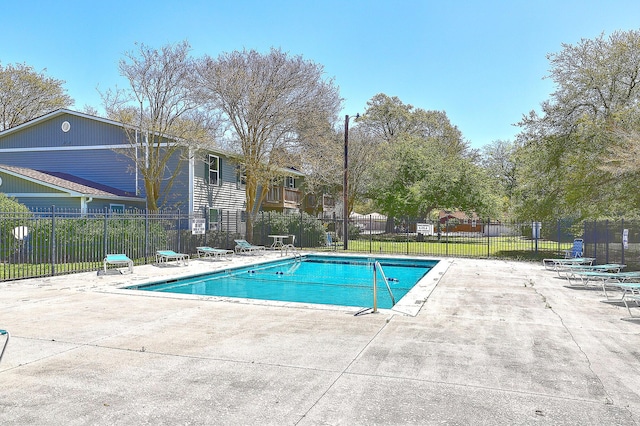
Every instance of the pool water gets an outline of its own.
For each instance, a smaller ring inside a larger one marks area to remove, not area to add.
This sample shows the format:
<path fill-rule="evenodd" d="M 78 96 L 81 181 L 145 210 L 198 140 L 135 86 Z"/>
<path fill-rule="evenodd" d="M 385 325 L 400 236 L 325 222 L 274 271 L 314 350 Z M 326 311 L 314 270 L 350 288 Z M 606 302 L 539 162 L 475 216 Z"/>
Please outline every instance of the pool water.
<path fill-rule="evenodd" d="M 376 259 L 369 257 L 323 256 L 304 255 L 301 260 L 286 259 L 175 280 L 127 287 L 133 289 L 148 291 L 280 301 L 365 307 L 371 307 L 373 303 L 373 262 L 377 260 L 380 264 L 396 302 L 402 298 L 439 261 L 435 260 L 407 259 Z M 382 275 L 377 271 L 377 307 L 382 308 L 391 308 L 393 304 Z"/>

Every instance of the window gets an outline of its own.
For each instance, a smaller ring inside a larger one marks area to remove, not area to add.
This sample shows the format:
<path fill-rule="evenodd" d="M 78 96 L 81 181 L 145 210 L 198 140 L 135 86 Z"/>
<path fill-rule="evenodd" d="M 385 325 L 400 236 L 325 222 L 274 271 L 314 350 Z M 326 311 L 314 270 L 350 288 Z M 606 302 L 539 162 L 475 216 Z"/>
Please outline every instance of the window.
<path fill-rule="evenodd" d="M 236 181 L 237 187 L 238 189 L 243 188 L 246 186 L 246 172 L 244 168 L 244 167 L 240 165 L 236 167 Z"/>
<path fill-rule="evenodd" d="M 212 230 L 218 230 L 219 228 L 220 212 L 218 209 L 210 208 L 209 211 L 209 229 Z"/>
<path fill-rule="evenodd" d="M 295 178 L 290 176 L 287 176 L 285 182 L 285 187 L 291 188 L 295 188 Z"/>
<path fill-rule="evenodd" d="M 218 156 L 212 155 L 210 154 L 208 157 L 208 176 L 210 185 L 221 185 L 220 178 L 220 160 Z"/>
<path fill-rule="evenodd" d="M 112 213 L 120 213 L 120 214 L 124 213 L 124 204 L 110 204 L 109 208 Z"/>

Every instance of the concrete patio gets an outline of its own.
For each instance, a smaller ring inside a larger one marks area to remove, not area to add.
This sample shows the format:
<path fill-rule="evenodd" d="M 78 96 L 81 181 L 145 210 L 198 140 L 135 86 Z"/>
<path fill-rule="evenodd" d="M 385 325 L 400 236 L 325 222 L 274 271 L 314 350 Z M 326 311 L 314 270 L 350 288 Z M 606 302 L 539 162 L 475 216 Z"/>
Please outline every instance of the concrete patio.
<path fill-rule="evenodd" d="M 238 302 L 178 295 L 138 294 L 117 289 L 124 285 L 247 263 L 253 256 L 235 256 L 232 261 L 192 260 L 187 267 L 136 266 L 133 275 L 87 273 L 0 283 L 0 328 L 11 331 L 11 339 L 0 367 L 0 425 L 238 425 L 505 424 L 637 425 L 640 421 L 640 321 L 622 320 L 629 315 L 624 306 L 603 302 L 602 289 L 566 288 L 566 282 L 538 264 L 496 260 L 442 259 L 446 271 L 437 278 L 417 316 L 384 311 L 354 317 L 355 308 L 318 309 L 306 306 Z"/>

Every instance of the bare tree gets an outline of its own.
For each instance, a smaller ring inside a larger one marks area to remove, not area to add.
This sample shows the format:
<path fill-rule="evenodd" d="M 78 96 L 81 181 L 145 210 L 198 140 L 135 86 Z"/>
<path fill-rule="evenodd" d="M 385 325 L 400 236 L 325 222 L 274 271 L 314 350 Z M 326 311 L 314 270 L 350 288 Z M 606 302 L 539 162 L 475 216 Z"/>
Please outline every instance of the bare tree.
<path fill-rule="evenodd" d="M 25 64 L 9 64 L 4 67 L 0 63 L 0 131 L 13 127 L 57 109 L 66 108 L 74 103 L 73 99 L 67 95 L 63 87 L 64 81 L 45 76 L 46 69 L 41 72 L 36 72 L 32 67 Z"/>
<path fill-rule="evenodd" d="M 159 49 L 154 49 L 142 44 L 136 44 L 138 50 L 125 53 L 125 58 L 119 62 L 119 71 L 128 81 L 130 86 L 125 90 L 113 89 L 101 95 L 108 117 L 123 123 L 130 145 L 125 154 L 133 160 L 144 181 L 148 206 L 149 210 L 158 210 L 160 202 L 167 203 L 166 196 L 170 191 L 182 163 L 186 159 L 185 150 L 187 146 L 197 147 L 210 137 L 209 133 L 211 122 L 209 116 L 199 109 L 193 91 L 194 61 L 189 57 L 190 45 L 185 41 L 175 45 L 169 44 Z"/>
<path fill-rule="evenodd" d="M 299 56 L 292 56 L 272 48 L 268 54 L 262 54 L 254 50 L 247 50 L 224 53 L 216 58 L 204 57 L 198 67 L 203 99 L 212 110 L 221 112 L 225 124 L 226 136 L 234 150 L 241 154 L 246 172 L 246 210 L 248 214 L 247 233 L 251 239 L 253 223 L 272 182 L 281 172 L 282 168 L 290 165 L 290 155 L 298 150 L 302 137 L 314 134 L 329 123 L 335 122 L 341 101 L 338 91 L 332 80 L 323 78 L 323 67 Z"/>

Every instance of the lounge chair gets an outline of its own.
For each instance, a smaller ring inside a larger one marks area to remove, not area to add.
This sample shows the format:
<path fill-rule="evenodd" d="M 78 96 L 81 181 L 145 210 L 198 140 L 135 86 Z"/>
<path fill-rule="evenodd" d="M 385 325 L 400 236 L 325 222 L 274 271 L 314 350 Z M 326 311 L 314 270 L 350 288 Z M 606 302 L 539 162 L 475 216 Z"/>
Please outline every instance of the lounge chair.
<path fill-rule="evenodd" d="M 171 250 L 157 250 L 156 253 L 156 263 L 159 264 L 163 263 L 167 263 L 173 260 L 178 264 L 182 261 L 185 266 L 188 265 L 189 255 L 181 253 L 177 253 Z"/>
<path fill-rule="evenodd" d="M 603 284 L 636 280 L 640 279 L 640 272 L 627 272 L 599 270 L 581 270 L 576 271 L 571 271 L 567 272 L 566 277 L 570 285 L 573 285 L 572 279 L 579 279 L 582 286 L 587 286 L 590 281 L 599 281 Z"/>
<path fill-rule="evenodd" d="M 640 307 L 640 295 L 637 294 L 633 294 L 623 299 L 625 306 L 627 309 L 629 313 L 629 319 L 638 320 L 640 320 L 640 317 L 632 315 L 629 305 L 629 302 L 632 301 L 635 303 L 636 307 Z"/>
<path fill-rule="evenodd" d="M 10 333 L 6 330 L 0 329 L 0 336 L 2 335 L 6 336 L 6 339 L 1 352 L 0 350 L 0 361 L 1 361 L 7 346 L 10 338 Z"/>
<path fill-rule="evenodd" d="M 334 241 L 330 232 L 327 232 L 326 235 L 326 243 L 327 247 L 332 247 L 335 251 L 335 248 L 336 250 L 338 245 L 343 245 L 343 243 L 338 241 Z"/>
<path fill-rule="evenodd" d="M 123 254 L 107 254 L 104 259 L 103 264 L 104 272 L 107 273 L 107 266 L 109 265 L 124 266 L 128 266 L 129 273 L 133 273 L 133 267 L 134 263 L 127 255 Z"/>
<path fill-rule="evenodd" d="M 197 251 L 198 257 L 202 257 L 207 258 L 207 257 L 214 258 L 220 258 L 227 257 L 234 254 L 234 251 L 230 250 L 209 247 L 207 246 L 201 246 L 197 247 Z"/>
<path fill-rule="evenodd" d="M 265 246 L 259 246 L 251 244 L 245 240 L 241 239 L 236 239 L 235 242 L 236 243 L 235 250 L 236 253 L 246 253 L 253 254 L 257 252 L 265 252 Z"/>
<path fill-rule="evenodd" d="M 572 248 L 569 250 L 565 250 L 565 258 L 578 258 L 583 257 L 584 244 L 584 240 L 580 238 L 575 238 L 577 239 L 574 239 Z"/>
<path fill-rule="evenodd" d="M 608 281 L 602 280 L 602 288 L 606 298 L 608 302 L 617 302 L 624 301 L 628 297 L 632 300 L 636 300 L 636 304 L 639 299 L 634 299 L 640 295 L 640 283 L 631 281 L 623 281 L 619 282 L 615 281 Z M 622 292 L 621 297 L 618 299 L 612 298 L 607 290 L 608 289 L 614 289 Z"/>
<path fill-rule="evenodd" d="M 543 265 L 546 269 L 551 270 L 557 271 L 567 266 L 574 265 L 592 265 L 593 261 L 595 261 L 595 258 L 580 257 L 578 258 L 551 258 L 543 259 Z"/>

